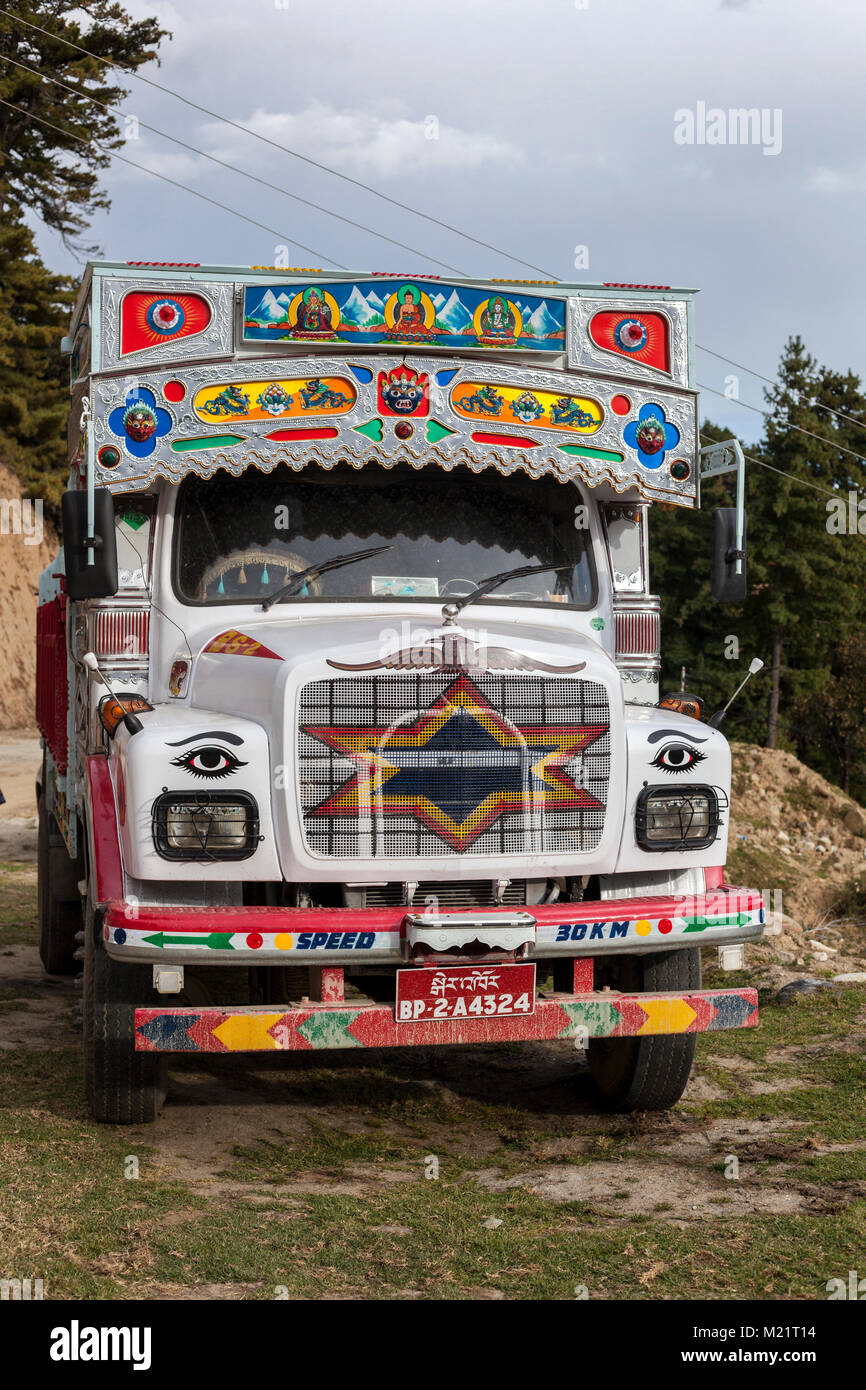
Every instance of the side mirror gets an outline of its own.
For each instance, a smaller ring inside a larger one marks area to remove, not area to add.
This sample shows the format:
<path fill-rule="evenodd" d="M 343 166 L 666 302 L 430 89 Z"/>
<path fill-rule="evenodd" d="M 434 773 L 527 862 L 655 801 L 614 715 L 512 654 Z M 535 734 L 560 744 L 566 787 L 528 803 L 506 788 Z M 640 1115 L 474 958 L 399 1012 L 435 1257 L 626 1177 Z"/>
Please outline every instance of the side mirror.
<path fill-rule="evenodd" d="M 741 602 L 746 598 L 747 590 L 746 559 L 746 528 L 744 516 L 742 550 L 737 549 L 736 507 L 716 508 L 713 513 L 712 549 L 711 554 L 711 590 L 713 599 L 718 602 Z M 741 573 L 736 573 L 736 561 L 741 560 Z"/>
<path fill-rule="evenodd" d="M 74 600 L 111 597 L 116 594 L 118 587 L 118 573 L 114 508 L 112 494 L 107 489 L 96 489 L 94 497 L 94 540 L 88 545 L 87 539 L 87 491 L 66 490 L 62 499 L 62 522 L 67 594 Z M 88 565 L 88 552 L 92 548 L 94 564 Z"/>

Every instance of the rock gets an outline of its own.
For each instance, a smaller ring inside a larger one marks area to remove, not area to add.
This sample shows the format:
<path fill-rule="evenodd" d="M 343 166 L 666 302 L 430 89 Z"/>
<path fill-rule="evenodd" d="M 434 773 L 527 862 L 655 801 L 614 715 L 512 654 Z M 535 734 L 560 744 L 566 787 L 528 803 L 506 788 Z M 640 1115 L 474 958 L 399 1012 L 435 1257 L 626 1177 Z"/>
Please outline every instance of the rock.
<path fill-rule="evenodd" d="M 832 988 L 832 982 L 810 978 L 803 978 L 789 983 L 779 989 L 774 998 L 774 1002 L 785 1004 L 793 1002 L 797 995 L 811 993 L 823 988 Z"/>
<path fill-rule="evenodd" d="M 807 943 L 810 946 L 818 950 L 831 953 L 837 953 L 837 949 L 824 942 L 814 939 L 809 939 Z"/>
<path fill-rule="evenodd" d="M 482 1226 L 486 1229 L 494 1230 L 500 1227 L 503 1223 L 502 1219 L 491 1216 L 482 1222 Z"/>
<path fill-rule="evenodd" d="M 782 830 L 777 830 L 777 839 L 782 843 L 786 844 L 790 841 L 790 836 L 786 832 Z"/>
<path fill-rule="evenodd" d="M 411 1235 L 411 1228 L 403 1226 L 386 1224 L 375 1227 L 374 1230 L 381 1233 L 397 1235 Z"/>
<path fill-rule="evenodd" d="M 845 983 L 850 984 L 859 983 L 866 983 L 866 971 L 857 971 L 838 974 L 833 977 L 833 983 Z"/>
<path fill-rule="evenodd" d="M 853 834 L 859 835 L 866 832 L 866 819 L 861 812 L 851 807 L 847 812 L 843 819 L 843 823 L 848 830 Z"/>

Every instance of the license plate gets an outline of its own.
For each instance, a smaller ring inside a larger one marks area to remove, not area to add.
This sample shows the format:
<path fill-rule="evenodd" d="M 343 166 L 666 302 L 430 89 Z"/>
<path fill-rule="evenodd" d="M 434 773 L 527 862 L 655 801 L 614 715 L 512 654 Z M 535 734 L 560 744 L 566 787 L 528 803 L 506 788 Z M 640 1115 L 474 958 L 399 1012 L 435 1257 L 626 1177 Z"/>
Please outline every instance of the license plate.
<path fill-rule="evenodd" d="M 533 1014 L 535 1007 L 535 964 L 508 964 L 472 967 L 416 968 L 397 972 L 396 1022 L 413 1022 L 462 1018 L 485 1018 Z"/>

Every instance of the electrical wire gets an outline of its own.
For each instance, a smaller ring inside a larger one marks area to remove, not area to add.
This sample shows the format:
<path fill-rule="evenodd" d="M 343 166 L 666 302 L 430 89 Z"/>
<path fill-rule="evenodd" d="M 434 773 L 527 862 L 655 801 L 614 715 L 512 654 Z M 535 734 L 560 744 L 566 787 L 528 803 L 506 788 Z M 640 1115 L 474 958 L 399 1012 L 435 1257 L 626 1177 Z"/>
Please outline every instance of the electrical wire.
<path fill-rule="evenodd" d="M 548 271 L 459 229 L 433 216 L 389 196 L 362 181 L 345 174 L 263 135 L 253 129 L 211 110 L 125 66 L 103 57 L 61 35 L 25 20 L 4 7 L 0 7 L 0 12 L 16 23 L 21 24 L 90 57 L 101 64 L 121 71 L 198 111 L 305 163 L 369 193 L 392 206 L 419 217 L 476 245 L 534 271 L 555 282 L 558 278 Z"/>
<path fill-rule="evenodd" d="M 807 429 L 789 420 L 786 427 L 795 430 L 828 446 L 835 451 L 850 455 L 862 463 L 866 464 L 866 458 L 855 451 L 834 441 Z M 697 383 L 698 389 L 702 391 L 706 391 L 761 415 L 766 419 L 771 419 L 773 413 L 764 410 L 747 402 L 742 401 L 737 398 L 728 396 L 714 388 Z"/>
<path fill-rule="evenodd" d="M 743 457 L 748 461 L 784 477 L 794 483 L 798 483 L 808 487 L 836 500 L 840 500 L 840 494 L 821 487 L 807 479 L 802 478 L 774 466 L 765 461 L 744 452 Z M 701 443 L 705 445 L 715 445 L 720 442 L 707 439 L 704 435 L 699 435 Z"/>
<path fill-rule="evenodd" d="M 323 259 L 322 253 L 301 243 L 297 238 L 260 222 L 214 199 L 203 193 L 117 153 L 91 137 L 81 136 L 1 98 L 0 104 L 63 135 L 86 145 L 93 145 L 111 158 L 119 160 L 140 171 L 146 172 L 178 189 L 185 191 L 222 210 L 228 212 L 286 242 L 290 242 L 318 258 Z M 336 261 L 332 261 L 335 267 L 344 270 L 348 268 Z"/>
<path fill-rule="evenodd" d="M 100 100 L 83 89 L 46 75 L 27 64 L 6 56 L 3 60 L 94 104 L 107 111 L 116 112 L 125 119 L 135 119 L 141 128 L 148 130 L 180 147 L 316 211 L 322 213 L 363 232 L 367 232 L 382 240 L 437 264 L 464 277 L 465 271 L 426 253 L 342 215 L 324 206 L 304 198 L 241 168 L 221 159 L 143 121 L 118 107 Z"/>
<path fill-rule="evenodd" d="M 698 349 L 772 386 L 778 387 L 783 384 L 776 378 L 770 378 L 763 374 L 700 344 L 696 344 Z M 818 401 L 813 397 L 809 397 L 806 402 L 817 409 L 826 411 L 838 418 L 849 422 L 858 428 L 866 431 L 866 422 L 849 413 L 840 411 Z"/>

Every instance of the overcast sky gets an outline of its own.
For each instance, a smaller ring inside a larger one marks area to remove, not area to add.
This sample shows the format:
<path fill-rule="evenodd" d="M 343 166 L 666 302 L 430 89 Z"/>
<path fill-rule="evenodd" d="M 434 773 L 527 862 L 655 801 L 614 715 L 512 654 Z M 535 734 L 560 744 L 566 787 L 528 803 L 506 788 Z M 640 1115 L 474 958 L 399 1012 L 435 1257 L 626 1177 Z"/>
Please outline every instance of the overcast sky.
<path fill-rule="evenodd" d="M 135 17 L 154 13 L 173 35 L 146 74 L 170 90 L 566 280 L 659 282 L 697 288 L 697 342 L 772 376 L 785 337 L 798 331 L 819 361 L 866 376 L 866 337 L 862 329 L 866 149 L 864 145 L 865 0 L 362 0 L 181 0 L 171 3 L 126 0 Z M 449 274 L 434 257 L 470 275 L 531 277 L 534 272 L 373 196 L 130 78 L 124 111 L 251 173 L 373 229 L 358 231 L 141 130 L 122 153 L 273 228 L 279 238 L 116 161 L 103 178 L 113 206 L 93 227 L 106 258 L 240 264 L 273 264 L 279 242 L 290 243 L 293 264 Z M 700 131 L 700 103 L 722 133 L 713 109 L 756 108 L 766 112 L 763 144 L 686 144 L 689 111 Z M 702 412 L 753 440 L 762 421 L 741 407 L 706 394 Z M 51 234 L 39 233 L 42 254 L 56 269 L 81 269 Z M 721 390 L 731 368 L 699 352 L 698 380 Z M 742 375 L 740 398 L 762 405 L 761 382 Z M 416 249 L 403 252 L 376 237 L 377 229 Z M 588 265 L 575 269 L 575 247 L 587 247 Z"/>

